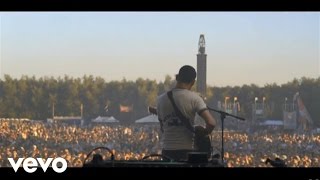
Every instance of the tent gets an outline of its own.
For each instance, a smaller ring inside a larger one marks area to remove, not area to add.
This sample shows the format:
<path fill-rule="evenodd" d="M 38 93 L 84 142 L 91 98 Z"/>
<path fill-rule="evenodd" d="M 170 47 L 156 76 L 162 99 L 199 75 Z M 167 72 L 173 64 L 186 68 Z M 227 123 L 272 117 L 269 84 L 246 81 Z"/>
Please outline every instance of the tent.
<path fill-rule="evenodd" d="M 135 123 L 159 123 L 158 116 L 153 115 L 149 115 L 147 116 L 142 118 L 135 121 Z"/>
<path fill-rule="evenodd" d="M 278 126 L 283 126 L 283 121 L 281 120 L 267 120 L 262 123 L 260 123 L 260 125 L 264 125 L 269 126 L 267 125 Z"/>
<path fill-rule="evenodd" d="M 113 116 L 109 117 L 104 117 L 98 116 L 97 118 L 92 120 L 92 122 L 97 123 L 119 123 L 119 120 L 115 119 Z"/>

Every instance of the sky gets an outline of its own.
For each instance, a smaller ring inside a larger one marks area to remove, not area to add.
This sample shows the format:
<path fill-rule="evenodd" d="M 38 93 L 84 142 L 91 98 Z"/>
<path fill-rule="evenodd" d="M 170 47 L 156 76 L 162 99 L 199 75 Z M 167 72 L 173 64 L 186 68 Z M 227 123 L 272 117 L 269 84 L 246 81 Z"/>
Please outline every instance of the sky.
<path fill-rule="evenodd" d="M 240 86 L 253 83 L 261 86 L 272 83 L 282 84 L 297 78 L 305 77 L 316 78 L 320 77 L 320 23 L 319 12 L 0 12 L 0 77 L 3 78 L 5 73 L 15 78 L 19 78 L 24 75 L 40 77 L 47 76 L 63 76 L 82 77 L 86 74 L 103 77 L 107 81 L 127 79 L 134 81 L 139 78 L 164 81 L 166 75 L 173 77 L 177 74 L 180 67 L 187 64 L 196 67 L 199 40 L 200 34 L 204 34 L 206 44 L 207 64 L 207 85 L 212 86 Z"/>

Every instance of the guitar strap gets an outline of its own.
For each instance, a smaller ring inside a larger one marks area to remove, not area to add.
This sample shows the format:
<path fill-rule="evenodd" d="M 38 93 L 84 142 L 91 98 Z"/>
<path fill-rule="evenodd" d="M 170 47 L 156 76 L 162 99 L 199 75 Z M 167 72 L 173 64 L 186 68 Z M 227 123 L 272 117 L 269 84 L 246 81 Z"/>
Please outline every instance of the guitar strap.
<path fill-rule="evenodd" d="M 190 122 L 181 112 L 176 105 L 174 101 L 173 96 L 172 90 L 168 92 L 167 93 L 167 94 L 172 104 L 176 114 L 179 118 L 185 125 L 187 128 L 188 129 L 195 134 L 195 142 L 197 147 L 200 152 L 207 152 L 208 156 L 209 157 L 212 151 L 211 142 L 209 138 L 209 136 L 203 136 L 199 135 L 199 131 L 195 131 L 198 130 L 204 129 L 202 128 L 195 129 L 190 123 Z M 200 127 L 202 126 L 197 126 Z"/>
<path fill-rule="evenodd" d="M 181 112 L 176 105 L 174 101 L 173 96 L 172 90 L 168 92 L 167 93 L 167 94 L 171 102 L 171 104 L 172 104 L 176 114 L 179 118 L 191 132 L 195 133 L 194 127 L 191 125 L 189 119 L 184 116 Z"/>

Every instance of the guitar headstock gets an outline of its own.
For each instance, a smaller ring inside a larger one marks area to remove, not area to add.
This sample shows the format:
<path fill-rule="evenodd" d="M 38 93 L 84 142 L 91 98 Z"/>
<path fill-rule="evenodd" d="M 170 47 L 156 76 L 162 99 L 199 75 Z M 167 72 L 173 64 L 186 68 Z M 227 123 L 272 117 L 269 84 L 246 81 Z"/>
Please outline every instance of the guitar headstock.
<path fill-rule="evenodd" d="M 148 107 L 148 112 L 154 115 L 157 115 L 157 109 L 155 107 L 149 106 Z"/>

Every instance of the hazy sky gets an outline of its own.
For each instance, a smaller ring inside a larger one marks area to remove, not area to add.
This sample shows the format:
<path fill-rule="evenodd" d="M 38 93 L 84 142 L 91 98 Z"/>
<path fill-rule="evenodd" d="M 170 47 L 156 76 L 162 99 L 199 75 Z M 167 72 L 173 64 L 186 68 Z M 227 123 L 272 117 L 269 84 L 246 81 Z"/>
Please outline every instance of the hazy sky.
<path fill-rule="evenodd" d="M 19 79 L 21 75 L 50 76 L 62 76 L 66 74 L 73 77 L 81 77 L 85 74 L 104 77 L 107 81 L 125 79 L 134 81 L 139 77 L 163 81 L 167 74 L 173 77 L 181 66 L 187 64 L 196 67 L 196 57 L 200 33 L 205 35 L 207 60 L 207 83 L 212 86 L 240 85 L 254 83 L 262 86 L 266 84 L 275 82 L 281 84 L 303 76 L 315 78 L 320 77 L 320 60 L 319 56 L 320 28 L 319 12 L 0 12 L 0 75 L 8 74 Z"/>

